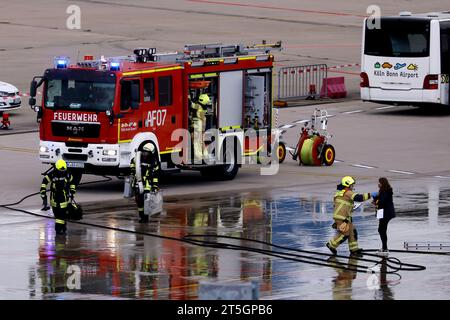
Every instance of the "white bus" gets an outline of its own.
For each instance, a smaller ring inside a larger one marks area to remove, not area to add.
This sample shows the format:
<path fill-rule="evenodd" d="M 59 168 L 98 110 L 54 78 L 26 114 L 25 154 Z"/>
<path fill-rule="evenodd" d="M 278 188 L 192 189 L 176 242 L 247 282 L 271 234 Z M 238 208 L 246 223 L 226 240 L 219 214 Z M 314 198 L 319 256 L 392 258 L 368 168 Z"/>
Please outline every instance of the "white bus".
<path fill-rule="evenodd" d="M 377 24 L 366 18 L 363 27 L 361 73 L 361 100 L 390 104 L 403 104 L 419 106 L 434 105 L 449 105 L 450 43 L 450 12 L 422 14 L 412 14 L 408 12 L 401 12 L 399 16 L 381 17 L 380 22 L 380 28 L 375 28 Z"/>

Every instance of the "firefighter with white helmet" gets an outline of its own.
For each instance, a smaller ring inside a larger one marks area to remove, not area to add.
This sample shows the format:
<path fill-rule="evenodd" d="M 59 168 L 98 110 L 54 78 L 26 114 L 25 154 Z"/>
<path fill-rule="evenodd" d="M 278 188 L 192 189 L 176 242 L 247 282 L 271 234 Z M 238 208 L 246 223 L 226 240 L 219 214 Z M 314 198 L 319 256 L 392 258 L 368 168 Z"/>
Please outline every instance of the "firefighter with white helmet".
<path fill-rule="evenodd" d="M 135 191 L 135 198 L 139 213 L 140 223 L 148 222 L 148 215 L 144 215 L 144 201 L 146 193 L 155 192 L 159 191 L 159 181 L 160 167 L 161 169 L 159 158 L 157 154 L 155 145 L 149 141 L 141 147 L 137 155 L 140 155 L 140 171 L 137 167 L 137 161 L 133 158 L 130 165 L 132 180 L 132 185 Z"/>
<path fill-rule="evenodd" d="M 193 109 L 192 120 L 191 118 L 193 128 L 194 138 L 193 144 L 194 148 L 194 158 L 197 162 L 207 156 L 207 151 L 204 145 L 203 134 L 205 129 L 206 119 L 206 112 L 207 106 L 211 104 L 210 96 L 204 93 L 199 95 L 197 101 L 191 103 L 191 108 Z"/>
<path fill-rule="evenodd" d="M 350 176 L 346 176 L 341 179 L 341 183 L 337 186 L 337 190 L 334 197 L 334 209 L 333 218 L 335 222 L 332 227 L 337 229 L 337 233 L 335 237 L 329 240 L 326 245 L 333 254 L 333 255 L 337 255 L 337 247 L 348 239 L 348 244 L 351 255 L 360 255 L 363 251 L 358 247 L 357 236 L 357 232 L 352 222 L 352 214 L 354 206 L 354 202 L 360 202 L 367 201 L 377 193 L 365 193 L 361 194 L 354 192 L 355 184 L 356 182 L 354 178 Z"/>
<path fill-rule="evenodd" d="M 55 230 L 57 234 L 66 234 L 66 220 L 68 217 L 68 212 L 69 200 L 73 198 L 76 191 L 76 186 L 73 177 L 67 169 L 67 163 L 60 158 L 55 164 L 53 169 L 43 178 L 40 190 L 41 197 L 43 201 L 43 206 L 42 210 L 49 210 L 46 192 L 47 185 L 50 183 L 50 203 L 55 219 Z"/>

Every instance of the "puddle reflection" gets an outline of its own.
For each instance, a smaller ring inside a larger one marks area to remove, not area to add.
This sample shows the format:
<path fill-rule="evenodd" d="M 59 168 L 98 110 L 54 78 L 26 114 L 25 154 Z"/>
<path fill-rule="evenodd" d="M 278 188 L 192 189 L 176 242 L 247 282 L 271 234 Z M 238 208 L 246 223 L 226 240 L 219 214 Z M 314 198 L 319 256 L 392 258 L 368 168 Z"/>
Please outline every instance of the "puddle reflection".
<path fill-rule="evenodd" d="M 204 279 L 214 279 L 220 281 L 259 280 L 261 297 L 309 284 L 313 279 L 297 274 L 305 268 L 305 264 L 293 263 L 251 252 L 202 247 L 173 240 L 81 226 L 71 225 L 68 237 L 55 238 L 52 220 L 41 225 L 37 263 L 29 271 L 29 297 L 36 299 L 171 299 L 196 299 L 198 294 L 198 282 Z M 135 210 L 111 213 L 97 213 L 91 217 L 86 213 L 86 220 L 116 227 L 181 239 L 188 234 L 212 234 L 248 238 L 296 248 L 323 251 L 325 241 L 335 233 L 331 228 L 333 207 L 332 202 L 301 197 L 294 194 L 258 193 L 246 193 L 238 195 L 231 195 L 227 198 L 211 197 L 188 200 L 177 200 L 165 203 L 165 214 L 153 217 L 147 225 L 135 223 Z M 430 227 L 438 225 L 443 201 L 441 192 L 449 192 L 436 185 L 428 187 L 426 194 L 415 189 L 400 200 L 414 199 L 414 206 L 422 205 L 427 214 Z M 336 269 L 336 273 L 331 273 L 331 290 L 333 299 L 354 299 L 354 283 L 358 276 L 355 271 Z M 378 242 L 373 206 L 361 206 L 355 213 L 355 224 L 361 236 L 370 235 Z M 372 299 L 395 299 L 385 275 L 381 275 L 380 289 L 374 291 Z M 359 261 L 351 258 L 346 261 L 339 260 L 331 261 L 337 265 L 356 265 Z M 417 211 L 408 209 L 399 216 L 420 215 Z M 328 268 L 317 268 L 315 272 L 322 272 Z M 120 220 L 112 218 L 120 213 Z M 262 248 L 263 244 L 251 244 Z M 239 245 L 249 245 L 243 241 Z"/>

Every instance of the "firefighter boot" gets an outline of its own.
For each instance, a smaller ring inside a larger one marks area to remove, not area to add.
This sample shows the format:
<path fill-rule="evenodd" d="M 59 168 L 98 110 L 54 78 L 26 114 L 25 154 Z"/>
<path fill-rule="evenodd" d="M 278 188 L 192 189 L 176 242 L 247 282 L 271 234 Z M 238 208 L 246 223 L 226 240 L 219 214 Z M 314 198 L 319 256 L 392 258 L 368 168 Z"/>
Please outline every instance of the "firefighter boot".
<path fill-rule="evenodd" d="M 359 248 L 350 252 L 350 256 L 357 257 L 362 257 L 363 255 L 363 249 Z"/>
<path fill-rule="evenodd" d="M 139 211 L 139 223 L 146 223 L 150 220 L 149 219 L 148 215 L 145 215 L 143 211 Z"/>
<path fill-rule="evenodd" d="M 330 245 L 331 244 L 327 242 L 326 244 L 327 248 L 331 251 L 334 256 L 337 255 L 337 250 Z"/>

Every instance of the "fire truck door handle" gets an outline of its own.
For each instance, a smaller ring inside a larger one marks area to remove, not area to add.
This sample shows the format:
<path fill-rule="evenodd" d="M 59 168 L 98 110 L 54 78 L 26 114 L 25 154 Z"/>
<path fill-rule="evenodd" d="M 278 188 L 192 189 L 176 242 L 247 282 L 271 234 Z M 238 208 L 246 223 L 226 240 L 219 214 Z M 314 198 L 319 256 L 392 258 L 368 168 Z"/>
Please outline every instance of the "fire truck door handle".
<path fill-rule="evenodd" d="M 172 125 L 173 124 L 177 123 L 176 122 L 176 117 L 174 114 L 171 118 Z"/>

